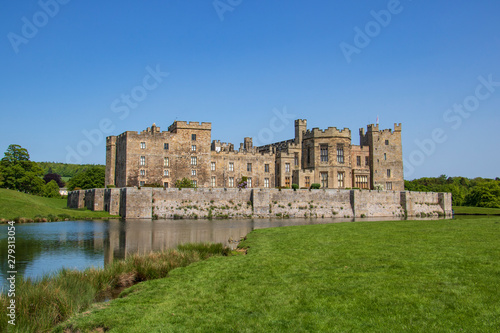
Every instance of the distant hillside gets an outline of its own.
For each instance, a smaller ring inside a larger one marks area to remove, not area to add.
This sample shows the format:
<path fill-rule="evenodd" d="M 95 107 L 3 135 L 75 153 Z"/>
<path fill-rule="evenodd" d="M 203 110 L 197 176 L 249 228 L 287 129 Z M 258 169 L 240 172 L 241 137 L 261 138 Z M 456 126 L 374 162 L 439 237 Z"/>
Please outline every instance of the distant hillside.
<path fill-rule="evenodd" d="M 36 162 L 41 167 L 45 174 L 49 173 L 50 169 L 52 173 L 58 174 L 62 177 L 70 178 L 83 171 L 91 166 L 103 167 L 101 168 L 105 169 L 105 165 L 85 164 L 71 164 L 52 162 Z"/>

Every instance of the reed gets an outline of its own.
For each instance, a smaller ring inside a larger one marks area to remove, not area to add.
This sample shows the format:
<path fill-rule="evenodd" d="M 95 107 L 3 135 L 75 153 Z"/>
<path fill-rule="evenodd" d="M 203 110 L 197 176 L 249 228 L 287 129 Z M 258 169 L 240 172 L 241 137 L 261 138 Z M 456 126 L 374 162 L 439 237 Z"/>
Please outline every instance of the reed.
<path fill-rule="evenodd" d="M 121 261 L 116 261 L 102 269 L 94 268 L 89 268 L 83 271 L 63 269 L 56 274 L 48 275 L 36 280 L 18 278 L 16 285 L 16 326 L 8 325 L 6 316 L 2 316 L 0 323 L 0 331 L 19 332 L 45 332 L 74 314 L 84 311 L 97 300 L 109 298 L 116 290 L 120 291 L 139 282 L 166 277 L 170 271 L 178 267 L 184 267 L 194 262 L 206 259 L 212 256 L 227 255 L 230 251 L 221 244 L 185 244 L 176 249 L 172 249 L 162 252 L 154 252 L 147 255 L 132 255 Z M 3 309 L 7 307 L 9 300 L 6 294 L 0 294 L 0 304 Z"/>

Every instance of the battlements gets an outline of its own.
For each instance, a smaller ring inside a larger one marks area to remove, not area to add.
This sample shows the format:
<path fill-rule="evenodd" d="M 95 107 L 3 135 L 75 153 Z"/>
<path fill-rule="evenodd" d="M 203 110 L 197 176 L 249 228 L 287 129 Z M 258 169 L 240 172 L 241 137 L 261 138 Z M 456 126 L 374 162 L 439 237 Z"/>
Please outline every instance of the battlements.
<path fill-rule="evenodd" d="M 250 151 L 242 150 L 224 150 L 218 151 L 214 150 L 210 153 L 216 156 L 223 156 L 221 155 L 227 156 L 231 156 L 238 157 L 250 155 L 251 156 L 275 156 L 274 152 L 268 151 L 270 152 L 264 152 L 258 151 L 254 149 L 254 150 Z"/>
<path fill-rule="evenodd" d="M 116 143 L 117 137 L 115 136 L 109 136 L 107 137 L 106 138 L 106 143 L 107 147 L 109 145 L 115 145 Z"/>
<path fill-rule="evenodd" d="M 170 132 L 174 132 L 180 129 L 195 130 L 211 130 L 211 123 L 209 122 L 196 122 L 190 121 L 192 122 L 180 121 L 174 121 L 173 124 L 168 127 L 168 131 Z"/>
<path fill-rule="evenodd" d="M 335 127 L 329 127 L 326 129 L 322 130 L 318 128 L 314 128 L 311 130 L 307 130 L 304 134 L 304 139 L 319 138 L 337 137 L 341 137 L 350 139 L 351 137 L 351 133 L 350 129 L 346 128 L 344 128 L 340 130 Z"/>
<path fill-rule="evenodd" d="M 233 151 L 234 149 L 234 144 L 230 143 L 222 142 L 219 140 L 213 140 L 211 146 L 211 150 L 219 152 L 220 151 Z"/>
<path fill-rule="evenodd" d="M 377 123 L 376 125 L 372 124 L 367 125 L 367 130 L 366 134 L 364 128 L 360 128 L 359 131 L 361 137 L 364 137 L 367 134 L 371 132 L 391 133 L 396 132 L 401 132 L 402 125 L 400 124 L 402 123 L 394 123 L 394 130 L 390 129 L 379 130 L 379 126 Z"/>

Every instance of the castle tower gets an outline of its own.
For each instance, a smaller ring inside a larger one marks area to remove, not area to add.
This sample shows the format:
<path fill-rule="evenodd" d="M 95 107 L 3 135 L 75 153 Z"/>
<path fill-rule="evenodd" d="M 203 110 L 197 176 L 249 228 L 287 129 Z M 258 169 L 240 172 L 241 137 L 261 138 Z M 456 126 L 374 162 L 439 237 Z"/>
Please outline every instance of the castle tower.
<path fill-rule="evenodd" d="M 115 185 L 115 179 L 116 157 L 116 136 L 110 136 L 106 138 L 106 158 L 105 181 L 105 186 L 111 185 Z"/>
<path fill-rule="evenodd" d="M 305 119 L 299 119 L 295 120 L 295 143 L 297 144 L 301 144 L 302 142 L 303 134 L 307 129 L 307 120 Z"/>
<path fill-rule="evenodd" d="M 370 154 L 370 170 L 371 188 L 374 189 L 380 186 L 385 190 L 403 191 L 404 189 L 401 131 L 401 124 L 394 124 L 394 131 L 388 129 L 380 131 L 378 125 L 367 125 L 367 132 L 365 135 L 364 130 L 360 130 L 360 141 L 361 145 L 368 145 Z"/>

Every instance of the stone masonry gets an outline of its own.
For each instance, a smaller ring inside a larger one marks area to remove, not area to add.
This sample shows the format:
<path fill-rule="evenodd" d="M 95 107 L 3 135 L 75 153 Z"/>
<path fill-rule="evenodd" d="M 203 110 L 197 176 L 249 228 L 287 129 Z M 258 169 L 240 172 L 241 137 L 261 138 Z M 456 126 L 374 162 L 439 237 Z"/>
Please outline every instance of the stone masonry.
<path fill-rule="evenodd" d="M 322 189 L 316 190 L 267 189 L 263 188 L 245 189 L 216 188 L 180 189 L 172 188 L 126 187 L 128 188 L 71 191 L 68 196 L 68 208 L 80 208 L 82 199 L 90 210 L 104 210 L 127 219 L 142 218 L 159 218 L 163 219 L 178 218 L 237 218 L 304 217 L 393 217 L 416 216 L 426 217 L 451 216 L 452 212 L 451 193 L 362 190 Z"/>
<path fill-rule="evenodd" d="M 211 123 L 176 121 L 164 132 L 154 124 L 140 133 L 128 131 L 116 136 L 107 137 L 106 156 L 106 186 L 112 185 L 120 188 L 153 184 L 166 188 L 175 187 L 176 182 L 184 178 L 190 179 L 197 188 L 237 188 L 239 183 L 246 177 L 249 188 L 291 188 L 293 183 L 302 188 L 309 188 L 315 182 L 325 189 L 346 189 L 355 188 L 400 191 L 404 191 L 401 133 L 401 124 L 394 124 L 394 130 L 379 130 L 378 125 L 368 125 L 367 131 L 360 129 L 360 145 L 353 145 L 351 141 L 351 131 L 346 128 L 340 130 L 332 126 L 323 130 L 317 128 L 307 129 L 307 120 L 298 118 L 295 122 L 295 138 L 258 147 L 253 146 L 251 138 L 245 138 L 236 151 L 233 143 L 225 143 L 217 140 L 211 141 Z"/>

